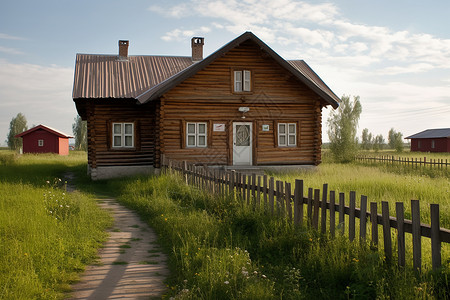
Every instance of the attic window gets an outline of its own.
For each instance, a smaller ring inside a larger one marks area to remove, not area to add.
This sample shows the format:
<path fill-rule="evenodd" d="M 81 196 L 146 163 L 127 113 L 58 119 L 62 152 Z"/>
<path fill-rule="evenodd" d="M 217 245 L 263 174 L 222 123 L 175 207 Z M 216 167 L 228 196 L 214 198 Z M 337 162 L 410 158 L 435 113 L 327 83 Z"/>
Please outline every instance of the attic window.
<path fill-rule="evenodd" d="M 233 91 L 237 93 L 242 92 L 250 92 L 251 90 L 251 71 L 249 70 L 234 70 Z"/>

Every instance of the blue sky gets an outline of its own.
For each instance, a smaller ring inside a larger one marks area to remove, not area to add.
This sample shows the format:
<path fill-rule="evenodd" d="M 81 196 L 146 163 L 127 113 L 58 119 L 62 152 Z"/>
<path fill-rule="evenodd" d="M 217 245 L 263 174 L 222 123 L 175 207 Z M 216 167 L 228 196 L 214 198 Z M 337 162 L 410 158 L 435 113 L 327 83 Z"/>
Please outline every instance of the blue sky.
<path fill-rule="evenodd" d="M 363 109 L 358 132 L 367 127 L 372 134 L 382 134 L 385 138 L 391 126 L 407 136 L 429 128 L 450 127 L 450 19 L 450 0 L 424 1 L 410 0 L 384 1 L 343 0 L 339 1 L 253 0 L 220 0 L 152 1 L 136 0 L 126 1 L 48 0 L 34 1 L 15 0 L 0 2 L 0 144 L 4 144 L 10 121 L 18 112 L 24 113 L 30 125 L 45 124 L 70 134 L 76 112 L 72 99 L 73 72 L 76 53 L 116 54 L 118 39 L 130 40 L 129 55 L 190 55 L 190 37 L 205 36 L 205 55 L 210 54 L 245 31 L 252 31 L 285 59 L 304 59 L 321 77 L 337 95 L 359 95 Z M 327 108 L 324 112 L 324 140 L 328 139 L 326 131 Z"/>

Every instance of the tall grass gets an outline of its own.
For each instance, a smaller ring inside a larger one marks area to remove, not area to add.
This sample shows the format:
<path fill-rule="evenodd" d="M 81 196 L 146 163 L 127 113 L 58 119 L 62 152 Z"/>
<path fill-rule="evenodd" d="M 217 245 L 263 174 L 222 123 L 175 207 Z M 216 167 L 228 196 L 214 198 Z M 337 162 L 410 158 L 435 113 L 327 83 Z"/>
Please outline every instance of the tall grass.
<path fill-rule="evenodd" d="M 399 270 L 395 266 L 387 264 L 382 253 L 367 246 L 349 242 L 346 238 L 337 238 L 333 240 L 305 227 L 295 227 L 284 219 L 269 216 L 262 211 L 247 207 L 239 199 L 227 197 L 214 197 L 196 189 L 186 186 L 178 177 L 166 176 L 111 181 L 107 183 L 120 193 L 120 201 L 137 210 L 157 231 L 163 244 L 169 253 L 172 276 L 168 282 L 170 293 L 166 296 L 178 299 L 346 299 L 350 298 L 371 299 L 401 299 L 445 297 L 449 288 L 448 279 L 450 266 L 446 264 L 442 273 L 418 276 L 409 269 Z"/>
<path fill-rule="evenodd" d="M 64 191 L 64 182 L 59 180 L 65 171 L 79 171 L 86 162 L 85 153 L 73 153 L 67 157 L 60 157 L 56 155 L 30 155 L 16 156 L 10 153 L 0 152 L 0 212 L 0 299 L 64 299 L 64 293 L 70 290 L 70 283 L 77 280 L 79 272 L 83 270 L 85 265 L 93 261 L 96 256 L 97 249 L 105 238 L 104 228 L 111 222 L 109 215 L 97 207 L 94 196 L 78 192 L 71 194 Z"/>

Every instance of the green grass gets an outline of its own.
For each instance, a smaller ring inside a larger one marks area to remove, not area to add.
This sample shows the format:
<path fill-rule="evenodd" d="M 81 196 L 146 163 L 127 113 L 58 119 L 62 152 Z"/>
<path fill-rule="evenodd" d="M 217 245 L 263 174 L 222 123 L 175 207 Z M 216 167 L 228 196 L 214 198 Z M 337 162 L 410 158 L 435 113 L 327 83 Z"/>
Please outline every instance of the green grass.
<path fill-rule="evenodd" d="M 78 192 L 71 194 L 53 184 L 56 178 L 60 178 L 68 170 L 78 173 L 85 169 L 86 157 L 85 153 L 72 153 L 65 157 L 54 155 L 28 155 L 18 156 L 7 151 L 0 151 L 0 299 L 64 299 L 64 293 L 70 290 L 70 284 L 78 279 L 78 273 L 82 271 L 85 265 L 96 260 L 97 249 L 106 237 L 104 230 L 110 223 L 110 216 L 98 208 L 92 195 Z M 56 185 L 65 186 L 63 181 L 56 179 Z"/>
<path fill-rule="evenodd" d="M 371 249 L 367 244 L 360 247 L 359 242 L 352 243 L 345 237 L 332 240 L 304 227 L 295 227 L 284 219 L 273 218 L 258 210 L 254 211 L 236 199 L 212 197 L 190 187 L 185 186 L 179 178 L 165 176 L 109 181 L 109 185 L 118 189 L 120 201 L 139 212 L 156 230 L 168 255 L 172 274 L 168 281 L 169 291 L 167 297 L 175 296 L 181 299 L 346 299 L 350 298 L 369 299 L 384 299 L 443 298 L 449 287 L 448 280 L 450 265 L 448 258 L 444 258 L 444 270 L 436 274 L 426 271 L 418 277 L 409 267 L 401 271 L 395 266 L 386 263 L 382 252 Z"/>

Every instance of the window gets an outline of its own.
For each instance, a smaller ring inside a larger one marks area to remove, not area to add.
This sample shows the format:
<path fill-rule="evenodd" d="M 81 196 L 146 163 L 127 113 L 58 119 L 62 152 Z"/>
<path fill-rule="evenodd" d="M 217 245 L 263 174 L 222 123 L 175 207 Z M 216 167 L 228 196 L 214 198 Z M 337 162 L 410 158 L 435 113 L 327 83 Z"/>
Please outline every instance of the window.
<path fill-rule="evenodd" d="M 43 147 L 44 145 L 44 140 L 40 139 L 39 141 L 38 139 L 38 145 L 39 147 Z"/>
<path fill-rule="evenodd" d="M 422 148 L 421 147 L 421 142 L 422 141 L 418 140 L 418 149 Z"/>
<path fill-rule="evenodd" d="M 207 123 L 186 123 L 187 128 L 186 129 L 186 146 L 189 147 L 206 147 L 207 145 Z"/>
<path fill-rule="evenodd" d="M 241 70 L 239 71 L 234 71 L 234 92 L 250 92 L 251 90 L 251 72 L 248 70 Z"/>
<path fill-rule="evenodd" d="M 134 146 L 134 123 L 113 123 L 113 130 L 112 134 L 113 138 L 113 142 L 112 147 L 115 148 L 133 148 Z"/>
<path fill-rule="evenodd" d="M 297 144 L 297 138 L 296 123 L 278 123 L 278 146 L 296 146 Z"/>
<path fill-rule="evenodd" d="M 431 148 L 434 149 L 435 149 L 435 140 L 431 140 Z"/>

